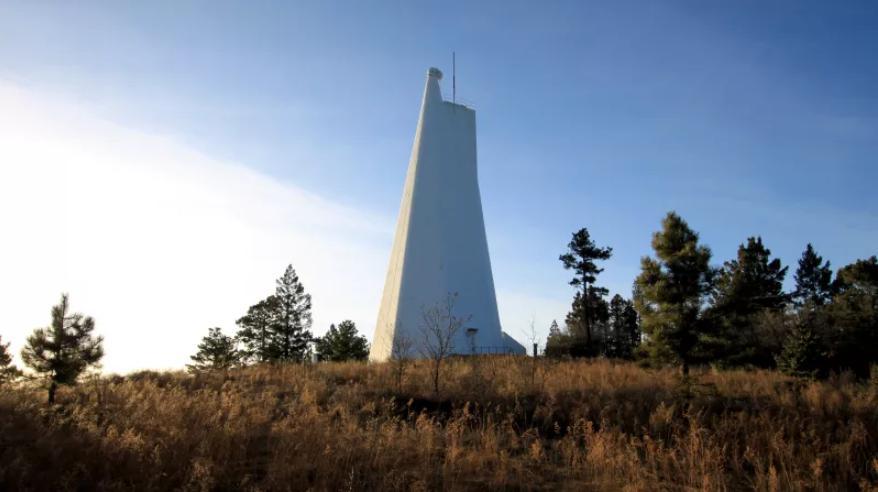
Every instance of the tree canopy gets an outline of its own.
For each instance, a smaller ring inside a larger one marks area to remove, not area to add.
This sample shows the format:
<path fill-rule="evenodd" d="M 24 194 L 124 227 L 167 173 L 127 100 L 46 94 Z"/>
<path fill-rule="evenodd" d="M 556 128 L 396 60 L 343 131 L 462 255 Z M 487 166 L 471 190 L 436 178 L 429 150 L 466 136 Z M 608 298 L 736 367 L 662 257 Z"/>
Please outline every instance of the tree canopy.
<path fill-rule="evenodd" d="M 571 311 L 568 317 L 568 326 L 576 338 L 581 334 L 584 338 L 583 355 L 592 355 L 595 351 L 593 340 L 593 326 L 605 312 L 606 302 L 602 299 L 609 292 L 606 288 L 594 286 L 598 276 L 604 269 L 597 266 L 596 261 L 609 259 L 612 255 L 612 247 L 599 247 L 592 239 L 587 229 L 583 228 L 574 233 L 565 253 L 559 256 L 564 268 L 573 271 L 575 276 L 568 283 L 573 286 L 582 288 L 581 293 L 577 292 Z"/>
<path fill-rule="evenodd" d="M 241 360 L 241 353 L 237 350 L 235 339 L 222 333 L 221 327 L 209 328 L 208 335 L 203 338 L 201 343 L 199 343 L 197 353 L 191 356 L 192 363 L 186 366 L 192 372 L 200 372 L 218 370 L 227 370 L 239 364 Z"/>
<path fill-rule="evenodd" d="M 9 351 L 9 343 L 3 344 L 2 341 L 2 337 L 0 337 L 0 386 L 16 378 L 20 375 L 20 371 L 12 364 L 12 357 Z"/>
<path fill-rule="evenodd" d="M 282 276 L 276 282 L 276 290 L 275 295 L 277 299 L 276 318 L 272 327 L 272 358 L 283 361 L 300 360 L 304 357 L 308 343 L 312 338 L 310 330 L 312 321 L 311 308 L 312 307 L 310 294 L 305 293 L 304 287 L 294 269 L 290 264 Z"/>
<path fill-rule="evenodd" d="M 789 299 L 783 290 L 783 283 L 787 270 L 777 258 L 772 259 L 770 250 L 765 247 L 760 237 L 749 237 L 746 243 L 739 246 L 736 258 L 725 263 L 716 276 L 712 294 L 712 304 L 709 314 L 712 331 L 704 340 L 711 361 L 723 365 L 741 365 L 745 364 L 766 365 L 772 363 L 773 353 L 761 349 L 766 346 L 760 342 L 760 334 L 756 329 L 756 317 L 766 310 L 783 309 Z"/>
<path fill-rule="evenodd" d="M 660 359 L 670 358 L 679 363 L 684 374 L 688 374 L 689 365 L 694 361 L 694 350 L 701 335 L 705 330 L 703 317 L 705 298 L 711 291 L 713 271 L 709 264 L 711 256 L 710 249 L 698 243 L 698 236 L 678 214 L 671 212 L 662 220 L 662 230 L 653 235 L 652 244 L 656 258 L 644 257 L 641 261 L 641 274 L 635 279 L 639 294 L 636 299 L 637 308 L 642 320 L 642 329 L 649 337 L 646 347 L 653 357 Z"/>
<path fill-rule="evenodd" d="M 320 360 L 331 361 L 364 360 L 368 357 L 369 351 L 368 342 L 365 337 L 359 335 L 354 321 L 346 320 L 339 323 L 338 327 L 333 324 L 325 335 L 316 340 L 316 350 Z"/>
<path fill-rule="evenodd" d="M 804 252 L 798 262 L 798 267 L 795 273 L 795 290 L 792 295 L 796 305 L 801 306 L 808 302 L 818 305 L 823 305 L 830 301 L 832 293 L 832 273 L 829 261 L 823 262 L 823 258 L 816 253 L 812 245 L 808 243 Z"/>
<path fill-rule="evenodd" d="M 281 277 L 277 279 L 274 293 L 250 307 L 245 315 L 237 320 L 238 330 L 235 338 L 242 343 L 242 358 L 248 362 L 281 362 L 302 360 L 307 354 L 308 344 L 312 339 L 310 328 L 312 323 L 311 306 L 311 295 L 306 293 L 303 285 L 292 266 L 288 265 Z"/>
<path fill-rule="evenodd" d="M 103 356 L 103 337 L 93 335 L 95 324 L 94 320 L 79 313 L 69 313 L 69 295 L 62 294 L 60 302 L 51 309 L 52 320 L 49 327 L 36 329 L 28 338 L 21 355 L 24 363 L 37 373 L 45 375 L 49 381 L 48 399 L 50 403 L 54 402 L 56 387 L 60 384 L 68 385 L 75 384 L 79 376 L 90 366 L 97 364 Z"/>

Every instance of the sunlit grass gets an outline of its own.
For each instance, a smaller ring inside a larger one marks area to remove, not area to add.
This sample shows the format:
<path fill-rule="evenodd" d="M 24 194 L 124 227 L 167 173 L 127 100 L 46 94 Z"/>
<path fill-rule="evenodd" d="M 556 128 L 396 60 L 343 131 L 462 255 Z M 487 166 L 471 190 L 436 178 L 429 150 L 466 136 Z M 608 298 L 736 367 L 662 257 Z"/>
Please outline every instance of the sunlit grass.
<path fill-rule="evenodd" d="M 841 377 L 824 382 L 798 382 L 772 372 L 705 372 L 697 375 L 697 382 L 682 383 L 672 370 L 646 370 L 629 363 L 539 361 L 534 374 L 531 358 L 491 358 L 452 360 L 443 376 L 442 394 L 433 395 L 426 363 L 411 364 L 399 394 L 391 366 L 348 363 L 256 367 L 195 377 L 182 373 L 145 373 L 92 380 L 58 393 L 59 406 L 47 408 L 44 394 L 33 387 L 4 390 L 0 396 L 0 488 L 55 490 L 64 488 L 135 489 L 356 490 L 443 489 L 814 490 L 878 489 L 878 387 Z"/>

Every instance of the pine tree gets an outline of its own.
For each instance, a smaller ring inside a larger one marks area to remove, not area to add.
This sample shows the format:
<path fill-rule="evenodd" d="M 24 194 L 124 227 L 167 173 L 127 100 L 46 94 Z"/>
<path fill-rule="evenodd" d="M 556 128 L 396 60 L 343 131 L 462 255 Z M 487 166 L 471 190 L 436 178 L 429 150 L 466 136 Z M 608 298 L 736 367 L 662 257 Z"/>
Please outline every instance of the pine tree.
<path fill-rule="evenodd" d="M 840 292 L 855 292 L 862 295 L 868 296 L 874 300 L 878 297 L 878 257 L 873 256 L 865 260 L 858 260 L 840 269 L 837 276 L 836 289 Z"/>
<path fill-rule="evenodd" d="M 566 315 L 565 322 L 568 328 L 569 340 L 569 355 L 576 357 L 589 357 L 604 354 L 608 328 L 607 324 L 609 313 L 608 303 L 602 297 L 607 294 L 607 289 L 599 287 L 589 286 L 587 289 L 589 301 L 587 303 L 580 292 L 575 293 L 570 312 Z M 591 327 L 590 332 L 586 331 L 587 326 Z"/>
<path fill-rule="evenodd" d="M 558 324 L 556 320 L 553 320 L 550 325 L 549 328 L 549 337 L 557 336 L 561 334 L 561 331 Z"/>
<path fill-rule="evenodd" d="M 559 358 L 569 356 L 571 351 L 571 337 L 569 333 L 569 329 L 561 329 L 558 325 L 557 321 L 553 320 L 550 326 L 544 352 L 545 356 L 555 358 Z"/>
<path fill-rule="evenodd" d="M 609 320 L 610 334 L 606 352 L 608 356 L 618 358 L 629 359 L 633 357 L 634 351 L 640 343 L 640 329 L 636 312 L 631 301 L 627 300 L 617 293 L 611 300 L 609 306 Z"/>
<path fill-rule="evenodd" d="M 798 263 L 798 267 L 794 275 L 796 286 L 793 296 L 796 306 L 802 306 L 809 301 L 818 306 L 822 306 L 830 301 L 832 294 L 832 273 L 829 260 L 823 263 L 823 258 L 816 253 L 812 246 L 809 242 Z"/>
<path fill-rule="evenodd" d="M 821 348 L 821 344 L 810 323 L 806 321 L 797 324 L 785 342 L 782 351 L 776 358 L 778 369 L 787 374 L 798 377 L 812 378 L 817 376 L 821 364 L 824 358 Z"/>
<path fill-rule="evenodd" d="M 3 344 L 2 341 L 2 337 L 0 337 L 0 386 L 4 385 L 4 384 L 14 380 L 20 375 L 20 371 L 12 364 L 12 358 L 9 352 L 9 343 Z"/>
<path fill-rule="evenodd" d="M 699 338 L 704 330 L 703 314 L 705 297 L 710 291 L 713 271 L 709 264 L 711 253 L 709 248 L 698 244 L 698 236 L 679 215 L 671 211 L 662 222 L 662 230 L 654 234 L 652 244 L 657 258 L 644 257 L 641 261 L 642 272 L 637 278 L 637 310 L 641 318 L 643 331 L 649 336 L 647 347 L 649 354 L 658 359 L 670 357 L 680 364 L 682 373 L 687 376 Z"/>
<path fill-rule="evenodd" d="M 326 335 L 317 339 L 316 344 L 317 353 L 320 360 L 331 361 L 365 360 L 368 356 L 369 351 L 368 342 L 365 337 L 358 335 L 356 327 L 353 321 L 347 320 L 340 322 L 338 326 L 332 325 Z"/>
<path fill-rule="evenodd" d="M 278 278 L 275 296 L 278 303 L 275 320 L 272 329 L 272 358 L 281 361 L 289 361 L 300 360 L 304 357 L 308 342 L 313 338 L 309 330 L 312 322 L 311 311 L 311 294 L 306 294 L 304 288 L 292 266 L 289 265 L 281 278 Z"/>
<path fill-rule="evenodd" d="M 278 298 L 272 295 L 249 308 L 247 314 L 236 321 L 239 328 L 236 337 L 244 346 L 241 353 L 244 360 L 261 362 L 265 362 L 274 358 L 272 340 L 272 328 L 277 322 L 279 306 Z"/>
<path fill-rule="evenodd" d="M 849 369 L 861 377 L 869 377 L 870 365 L 878 363 L 878 258 L 873 256 L 866 260 L 859 260 L 838 270 L 835 288 L 837 292 L 830 304 L 821 308 L 829 314 L 831 330 L 826 336 L 830 351 L 830 365 L 837 370 Z"/>
<path fill-rule="evenodd" d="M 568 245 L 568 251 L 558 257 L 565 269 L 574 270 L 574 278 L 568 283 L 573 286 L 582 288 L 581 298 L 587 300 L 580 305 L 583 311 L 578 320 L 584 330 L 586 350 L 592 352 L 593 336 L 592 330 L 595 317 L 591 312 L 595 302 L 595 298 L 601 298 L 607 294 L 607 289 L 592 286 L 603 269 L 596 266 L 595 260 L 608 260 L 612 254 L 612 247 L 598 247 L 591 238 L 587 229 L 583 228 L 573 234 L 572 239 Z M 576 312 L 576 302 L 574 299 L 574 308 L 572 312 Z"/>
<path fill-rule="evenodd" d="M 241 355 L 236 348 L 236 343 L 234 338 L 223 334 L 221 328 L 215 327 L 209 329 L 208 335 L 203 337 L 202 341 L 198 346 L 198 350 L 196 354 L 191 356 L 193 363 L 186 366 L 192 372 L 201 372 L 217 370 L 227 370 L 239 364 L 241 359 Z"/>
<path fill-rule="evenodd" d="M 705 345 L 703 357 L 725 365 L 754 364 L 767 367 L 773 362 L 771 353 L 761 342 L 760 334 L 756 330 L 756 316 L 765 310 L 778 310 L 786 306 L 787 296 L 783 291 L 783 283 L 787 270 L 778 259 L 770 259 L 771 251 L 764 246 L 761 237 L 749 237 L 746 244 L 739 245 L 736 259 L 727 261 L 718 273 L 712 294 L 712 305 L 709 315 L 715 331 Z"/>
<path fill-rule="evenodd" d="M 69 299 L 67 294 L 62 294 L 60 303 L 51 309 L 52 322 L 49 327 L 36 329 L 28 338 L 21 355 L 24 363 L 36 372 L 44 375 L 49 379 L 48 396 L 49 403 L 54 403 L 57 386 L 61 384 L 68 385 L 75 384 L 80 374 L 90 366 L 97 364 L 103 356 L 102 337 L 92 335 L 95 325 L 94 320 L 79 313 L 69 314 Z"/>

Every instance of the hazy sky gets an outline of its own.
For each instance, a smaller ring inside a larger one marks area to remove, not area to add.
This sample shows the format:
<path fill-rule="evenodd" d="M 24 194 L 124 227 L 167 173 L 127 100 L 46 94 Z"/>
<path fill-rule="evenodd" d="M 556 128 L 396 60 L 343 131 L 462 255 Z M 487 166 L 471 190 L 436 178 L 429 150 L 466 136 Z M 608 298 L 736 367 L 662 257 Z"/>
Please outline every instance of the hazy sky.
<path fill-rule="evenodd" d="M 0 334 L 18 351 L 28 331 L 49 321 L 49 308 L 62 291 L 70 291 L 73 307 L 94 316 L 107 344 L 106 371 L 182 366 L 210 325 L 234 330 L 234 320 L 273 289 L 273 282 L 291 262 L 314 297 L 316 334 L 349 317 L 371 338 L 427 67 L 437 66 L 449 74 L 452 49 L 458 54 L 458 99 L 477 109 L 480 183 L 502 323 L 520 341 L 532 317 L 542 334 L 553 318 L 562 320 L 573 292 L 557 259 L 575 228 L 587 226 L 598 243 L 615 248 L 600 282 L 626 296 L 663 214 L 676 209 L 713 249 L 716 265 L 731 257 L 748 235 L 760 235 L 785 264 L 793 264 L 809 240 L 835 267 L 878 252 L 878 201 L 873 194 L 878 173 L 878 6 L 873 2 L 452 2 L 45 2 L 0 2 Z"/>

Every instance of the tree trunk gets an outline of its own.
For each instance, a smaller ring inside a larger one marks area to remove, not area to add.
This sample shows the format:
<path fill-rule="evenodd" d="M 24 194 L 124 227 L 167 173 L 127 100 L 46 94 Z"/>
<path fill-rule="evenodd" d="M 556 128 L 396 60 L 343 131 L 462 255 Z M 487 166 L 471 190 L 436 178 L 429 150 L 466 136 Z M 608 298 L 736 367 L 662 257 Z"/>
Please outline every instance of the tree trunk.
<path fill-rule="evenodd" d="M 56 381 L 52 380 L 51 379 L 50 385 L 48 389 L 48 404 L 51 404 L 50 405 L 55 403 L 55 395 L 57 387 Z"/>
<path fill-rule="evenodd" d="M 583 313 L 584 323 L 586 334 L 586 338 L 587 348 L 590 352 L 591 348 L 591 329 L 589 311 L 589 307 L 590 301 L 588 295 L 588 284 L 584 282 L 583 301 Z"/>
<path fill-rule="evenodd" d="M 688 362 L 684 361 L 683 361 L 680 368 L 680 372 L 683 377 L 688 377 L 689 373 L 689 366 Z"/>
<path fill-rule="evenodd" d="M 438 397 L 439 391 L 439 381 L 440 369 L 441 359 L 437 359 L 435 362 L 433 374 L 433 380 L 434 392 Z"/>

